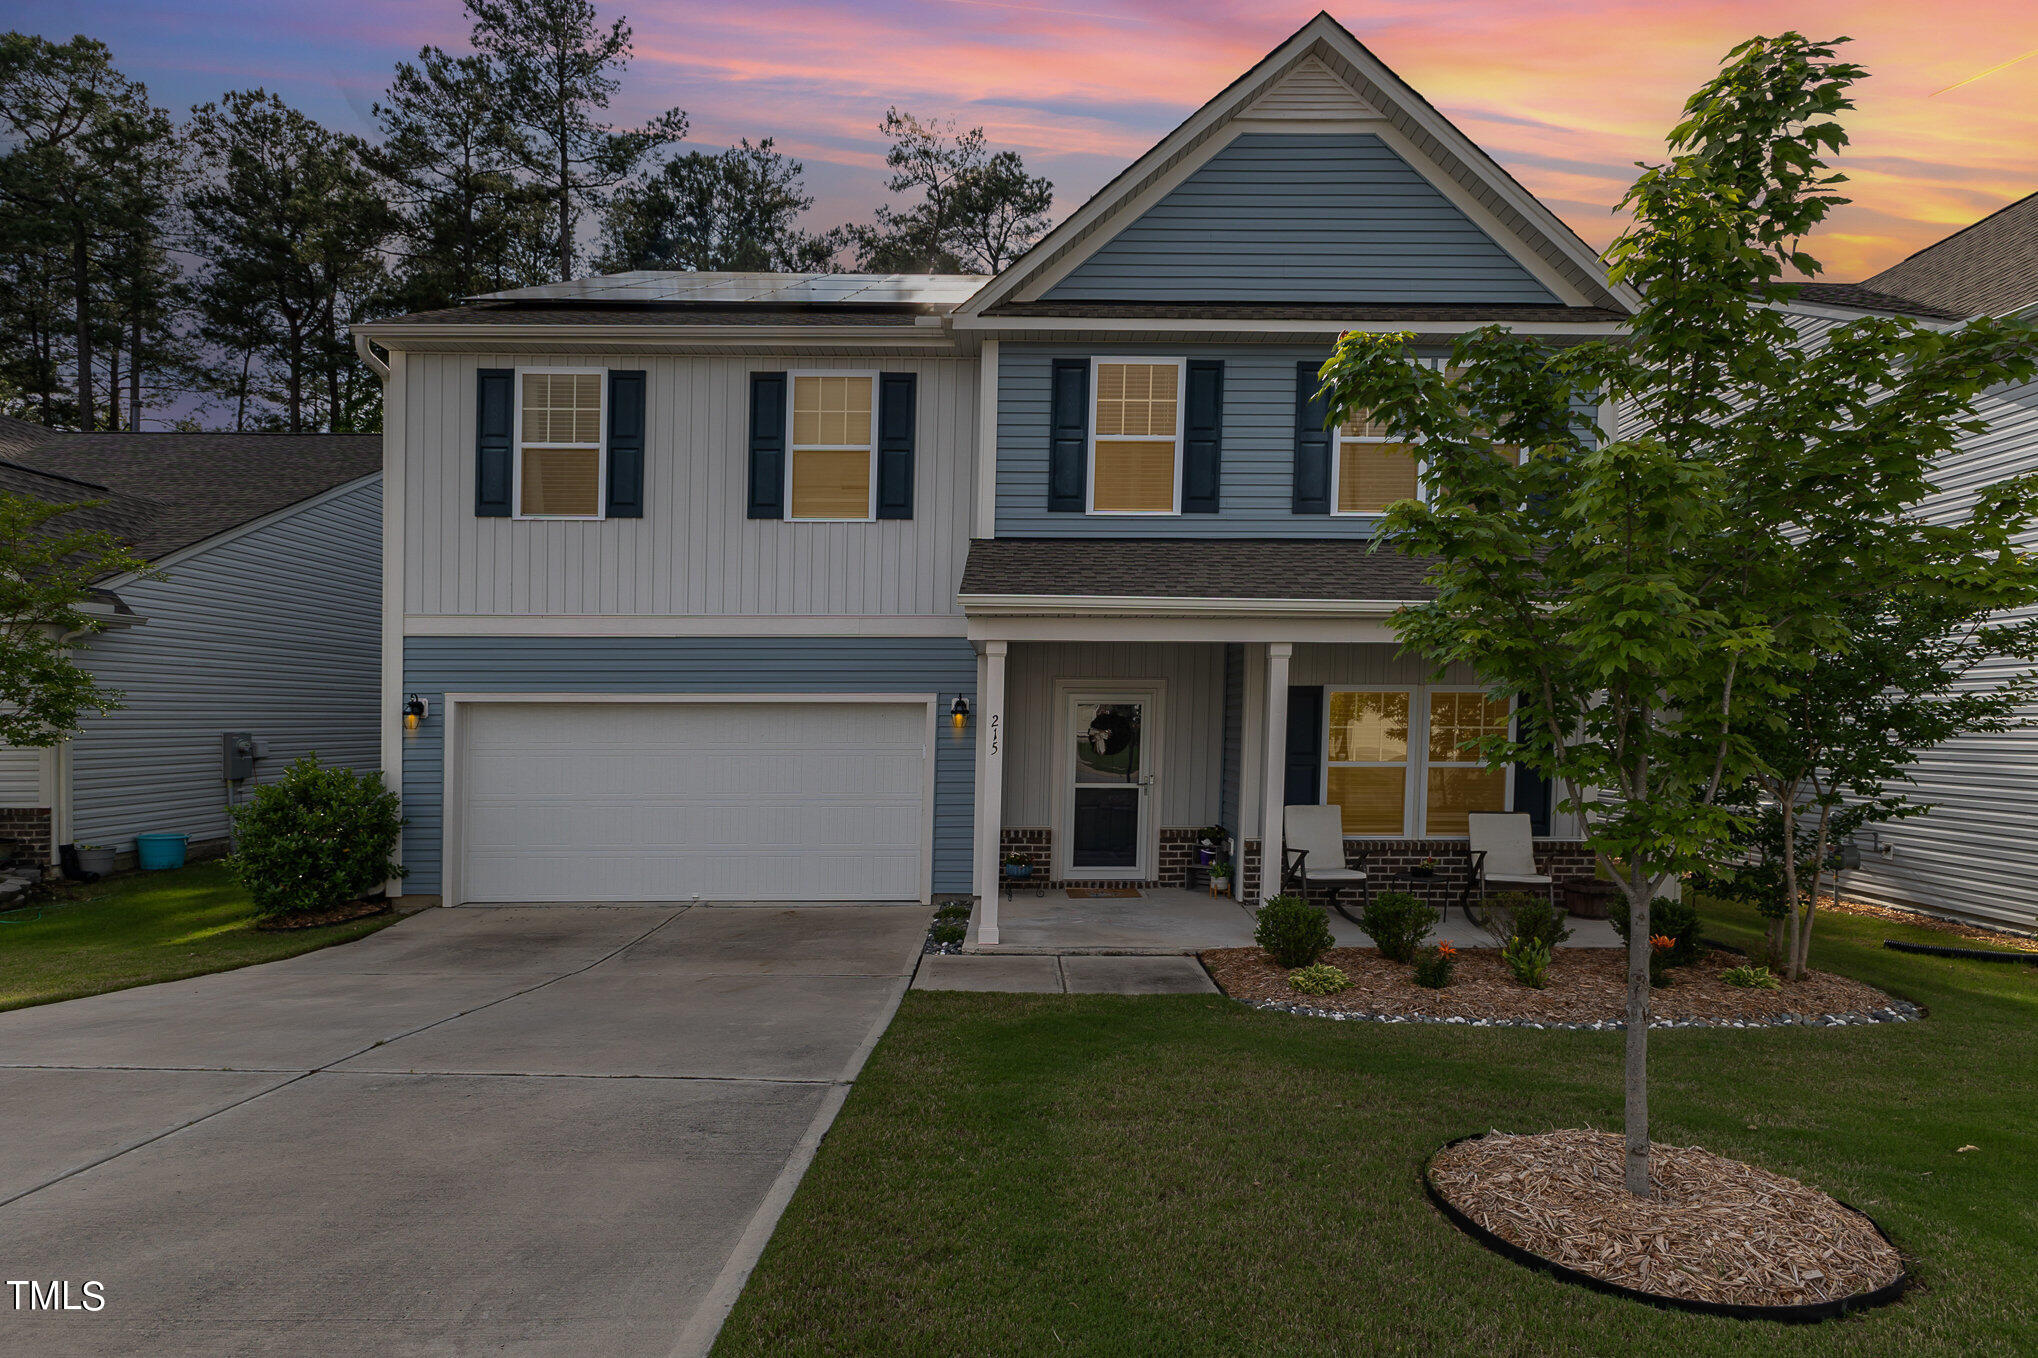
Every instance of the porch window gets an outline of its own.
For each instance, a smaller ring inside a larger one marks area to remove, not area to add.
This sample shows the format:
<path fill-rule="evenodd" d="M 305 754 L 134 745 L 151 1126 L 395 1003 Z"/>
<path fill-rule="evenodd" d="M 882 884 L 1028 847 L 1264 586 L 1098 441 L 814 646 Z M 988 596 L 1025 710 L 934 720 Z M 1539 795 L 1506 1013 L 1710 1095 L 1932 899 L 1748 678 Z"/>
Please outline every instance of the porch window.
<path fill-rule="evenodd" d="M 1407 834 L 1412 690 L 1393 690 L 1331 690 L 1327 695 L 1325 801 L 1341 808 L 1344 833 L 1351 836 L 1398 837 Z"/>
<path fill-rule="evenodd" d="M 1419 497 L 1418 467 L 1413 444 L 1389 438 L 1386 424 L 1374 420 L 1369 410 L 1357 409 L 1336 429 L 1333 462 L 1333 513 L 1340 515 L 1379 515 L 1395 502 Z"/>
<path fill-rule="evenodd" d="M 601 371 L 521 371 L 517 445 L 518 517 L 597 518 L 601 516 L 602 455 L 604 382 Z"/>
<path fill-rule="evenodd" d="M 1508 769 L 1484 767 L 1466 746 L 1484 736 L 1508 736 L 1511 726 L 1511 703 L 1479 691 L 1430 691 L 1424 834 L 1435 836 L 1460 836 L 1468 833 L 1468 813 L 1507 810 Z"/>
<path fill-rule="evenodd" d="M 792 379 L 792 431 L 786 518 L 793 520 L 871 520 L 874 516 L 873 375 L 797 374 Z"/>
<path fill-rule="evenodd" d="M 1173 514 L 1179 512 L 1182 386 L 1185 366 L 1178 360 L 1096 360 L 1093 373 L 1094 413 L 1090 463 L 1089 512 L 1100 514 Z"/>

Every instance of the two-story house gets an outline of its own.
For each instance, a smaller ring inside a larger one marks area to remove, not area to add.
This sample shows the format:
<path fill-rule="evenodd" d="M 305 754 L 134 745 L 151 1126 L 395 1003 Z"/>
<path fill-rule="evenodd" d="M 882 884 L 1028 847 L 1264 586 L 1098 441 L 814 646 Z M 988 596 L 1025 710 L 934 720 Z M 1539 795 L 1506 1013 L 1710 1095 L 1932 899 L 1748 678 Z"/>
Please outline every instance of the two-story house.
<path fill-rule="evenodd" d="M 407 889 L 458 901 L 977 899 L 976 941 L 994 946 L 1000 859 L 1029 855 L 1058 883 L 1180 883 L 1199 827 L 1221 823 L 1238 843 L 1240 896 L 1259 896 L 1261 845 L 1278 844 L 1283 804 L 1337 803 L 1352 844 L 1400 857 L 1461 852 L 1470 810 L 1527 810 L 1547 858 L 1584 861 L 1538 780 L 1467 763 L 1459 743 L 1511 720 L 1468 670 L 1437 678 L 1393 643 L 1388 615 L 1424 590 L 1421 565 L 1369 546 L 1384 507 L 1416 492 L 1415 451 L 1359 418 L 1327 429 L 1314 374 L 1343 330 L 1414 331 L 1436 364 L 1456 334 L 1497 321 L 1557 343 L 1618 332 L 1633 308 L 1581 240 L 1344 29 L 1321 14 L 1178 127 L 997 278 L 651 274 L 573 280 L 362 327 L 387 354 L 384 764 L 405 795 Z"/>

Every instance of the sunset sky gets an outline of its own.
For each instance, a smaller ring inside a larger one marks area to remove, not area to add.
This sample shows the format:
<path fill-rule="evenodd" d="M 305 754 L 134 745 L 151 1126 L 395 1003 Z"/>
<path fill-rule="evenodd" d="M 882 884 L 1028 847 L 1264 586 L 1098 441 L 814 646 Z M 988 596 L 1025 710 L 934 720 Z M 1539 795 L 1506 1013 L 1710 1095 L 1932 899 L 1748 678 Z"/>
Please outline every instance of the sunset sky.
<path fill-rule="evenodd" d="M 1813 245 L 1834 280 L 1861 278 L 2038 187 L 2038 7 L 2028 0 L 1759 2 L 1740 0 L 1371 0 L 1331 11 L 1597 248 L 1618 229 L 1611 212 L 1638 159 L 1656 156 L 1684 97 L 1740 38 L 1793 26 L 1814 36 L 1852 35 L 1848 55 L 1871 68 L 1848 122 L 1852 203 Z M 984 125 L 996 147 L 1016 149 L 1057 184 L 1057 214 L 1064 214 L 1311 16 L 1317 5 L 1120 0 L 878 0 L 859 4 L 761 0 L 730 3 L 596 0 L 604 17 L 626 14 L 636 32 L 636 55 L 616 111 L 625 122 L 671 105 L 688 111 L 697 147 L 768 135 L 806 162 L 816 227 L 866 217 L 883 196 L 882 144 L 874 129 L 887 104 Z M 468 25 L 456 0 L 7 0 L 6 23 L 57 38 L 82 31 L 109 43 L 119 64 L 177 112 L 230 88 L 263 84 L 334 126 L 362 133 L 393 62 L 429 42 L 463 51 Z"/>

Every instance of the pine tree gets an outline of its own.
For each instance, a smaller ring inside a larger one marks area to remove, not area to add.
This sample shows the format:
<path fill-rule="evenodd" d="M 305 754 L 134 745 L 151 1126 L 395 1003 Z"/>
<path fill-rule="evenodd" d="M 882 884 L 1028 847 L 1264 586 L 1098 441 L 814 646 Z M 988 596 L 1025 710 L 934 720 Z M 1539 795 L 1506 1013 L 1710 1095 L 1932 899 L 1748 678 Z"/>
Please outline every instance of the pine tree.
<path fill-rule="evenodd" d="M 753 145 L 746 139 L 721 153 L 690 152 L 666 162 L 654 173 L 619 189 L 604 208 L 601 249 L 594 266 L 601 272 L 642 269 L 797 272 L 832 271 L 845 234 L 840 230 L 814 235 L 801 228 L 798 221 L 814 202 L 802 188 L 803 164 L 775 150 L 771 137 Z"/>

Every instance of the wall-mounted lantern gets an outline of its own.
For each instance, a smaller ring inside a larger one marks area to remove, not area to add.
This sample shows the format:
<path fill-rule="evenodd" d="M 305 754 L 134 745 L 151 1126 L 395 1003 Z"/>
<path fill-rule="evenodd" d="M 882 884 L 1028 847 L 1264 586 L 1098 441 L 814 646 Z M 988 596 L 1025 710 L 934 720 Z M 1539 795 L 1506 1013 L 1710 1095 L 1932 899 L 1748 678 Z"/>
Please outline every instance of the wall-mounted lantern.
<path fill-rule="evenodd" d="M 429 716 L 429 702 L 419 693 L 411 693 L 407 697 L 403 710 L 404 725 L 406 730 L 416 730 L 423 720 Z"/>
<path fill-rule="evenodd" d="M 954 699 L 950 708 L 950 718 L 953 727 L 959 731 L 966 727 L 970 713 L 970 706 L 967 698 L 959 694 Z"/>

